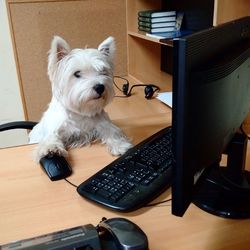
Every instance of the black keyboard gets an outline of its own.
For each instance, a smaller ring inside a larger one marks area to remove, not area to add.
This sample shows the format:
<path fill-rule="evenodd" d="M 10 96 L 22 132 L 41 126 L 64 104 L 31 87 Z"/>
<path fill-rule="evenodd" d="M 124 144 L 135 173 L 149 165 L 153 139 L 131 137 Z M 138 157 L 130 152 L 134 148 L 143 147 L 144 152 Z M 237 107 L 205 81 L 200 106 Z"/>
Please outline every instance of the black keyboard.
<path fill-rule="evenodd" d="M 78 186 L 77 190 L 80 195 L 92 201 L 113 209 L 126 212 L 132 211 L 145 205 L 171 186 L 173 157 L 172 150 L 172 138 L 171 127 L 166 127 L 129 150 L 123 155 L 108 165 L 91 177 Z"/>

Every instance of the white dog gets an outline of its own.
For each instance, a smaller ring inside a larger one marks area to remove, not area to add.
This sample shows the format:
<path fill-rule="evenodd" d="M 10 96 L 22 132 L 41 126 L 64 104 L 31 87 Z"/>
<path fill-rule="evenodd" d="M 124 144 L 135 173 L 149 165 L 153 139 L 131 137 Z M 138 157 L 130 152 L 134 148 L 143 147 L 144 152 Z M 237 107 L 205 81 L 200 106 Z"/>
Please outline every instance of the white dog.
<path fill-rule="evenodd" d="M 87 49 L 75 49 L 71 50 L 68 44 L 61 37 L 55 36 L 52 41 L 48 59 L 48 73 L 52 86 L 52 99 L 47 110 L 44 114 L 41 120 L 33 129 L 29 135 L 30 143 L 39 143 L 35 155 L 36 161 L 49 154 L 55 154 L 67 156 L 67 149 L 82 146 L 88 144 L 93 140 L 100 139 L 102 143 L 106 144 L 111 154 L 118 155 L 125 153 L 132 145 L 119 128 L 112 123 L 104 109 L 107 104 L 111 102 L 114 96 L 113 81 L 113 61 L 115 50 L 115 42 L 113 37 L 109 37 L 101 43 L 97 49 L 85 48 Z"/>

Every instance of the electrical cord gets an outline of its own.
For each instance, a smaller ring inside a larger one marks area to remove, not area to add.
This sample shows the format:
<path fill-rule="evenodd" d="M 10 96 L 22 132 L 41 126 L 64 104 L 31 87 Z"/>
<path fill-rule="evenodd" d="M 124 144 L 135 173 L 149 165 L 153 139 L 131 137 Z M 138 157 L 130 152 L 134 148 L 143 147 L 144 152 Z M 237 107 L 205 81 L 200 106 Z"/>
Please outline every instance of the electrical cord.
<path fill-rule="evenodd" d="M 129 82 L 126 78 L 118 76 L 113 76 L 113 82 L 115 86 L 119 91 L 123 93 L 123 90 L 119 87 L 115 81 L 115 78 L 118 78 L 123 80 L 127 83 L 124 84 L 129 84 Z M 129 96 L 125 95 L 121 96 L 122 95 L 116 95 L 114 97 L 122 98 L 126 98 Z"/>
<path fill-rule="evenodd" d="M 150 207 L 159 205 L 165 203 L 172 201 L 171 197 L 170 199 L 168 199 L 158 202 L 148 204 L 143 207 Z"/>
<path fill-rule="evenodd" d="M 151 207 L 159 205 L 165 203 L 169 202 L 173 199 L 166 199 L 168 200 L 159 201 L 161 202 L 151 203 L 144 206 L 145 207 Z M 66 178 L 63 179 L 72 186 L 76 188 L 79 187 L 73 183 Z"/>
<path fill-rule="evenodd" d="M 113 76 L 113 82 L 115 86 L 118 90 L 124 94 L 123 96 L 116 95 L 115 97 L 122 97 L 122 98 L 126 97 L 130 97 L 132 94 L 132 90 L 136 87 L 144 87 L 145 98 L 147 99 L 151 99 L 153 97 L 154 93 L 160 90 L 161 89 L 157 86 L 153 84 L 133 84 L 131 87 L 129 82 L 126 78 L 118 76 Z M 116 85 L 115 78 L 121 79 L 126 82 L 122 84 L 122 90 L 117 84 Z"/>
<path fill-rule="evenodd" d="M 113 76 L 113 82 L 115 86 L 119 91 L 123 92 L 123 90 L 116 84 L 115 79 L 116 78 L 124 80 L 126 83 L 127 84 L 129 84 L 129 82 L 126 78 L 119 76 Z"/>
<path fill-rule="evenodd" d="M 64 178 L 64 180 L 74 187 L 76 188 L 79 187 L 68 180 L 68 179 Z"/>

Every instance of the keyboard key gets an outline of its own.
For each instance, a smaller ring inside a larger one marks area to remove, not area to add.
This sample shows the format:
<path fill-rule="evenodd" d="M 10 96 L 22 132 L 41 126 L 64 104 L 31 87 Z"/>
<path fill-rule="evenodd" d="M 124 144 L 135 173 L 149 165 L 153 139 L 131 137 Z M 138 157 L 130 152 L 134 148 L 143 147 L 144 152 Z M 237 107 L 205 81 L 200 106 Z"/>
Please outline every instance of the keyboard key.
<path fill-rule="evenodd" d="M 97 192 L 98 195 L 105 197 L 107 197 L 107 198 L 111 196 L 111 193 L 103 189 L 99 189 Z"/>

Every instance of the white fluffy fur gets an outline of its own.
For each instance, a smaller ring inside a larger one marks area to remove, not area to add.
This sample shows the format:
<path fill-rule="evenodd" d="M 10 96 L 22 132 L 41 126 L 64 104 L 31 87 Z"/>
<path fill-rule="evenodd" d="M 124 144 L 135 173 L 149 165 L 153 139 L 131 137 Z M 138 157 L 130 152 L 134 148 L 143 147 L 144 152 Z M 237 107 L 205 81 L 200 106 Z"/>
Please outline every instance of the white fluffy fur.
<path fill-rule="evenodd" d="M 74 147 L 79 147 L 88 144 L 93 140 L 100 139 L 102 143 L 106 144 L 112 155 L 119 155 L 125 153 L 132 145 L 119 128 L 112 123 L 104 109 L 107 104 L 111 102 L 114 96 L 113 81 L 113 60 L 115 52 L 115 42 L 113 37 L 109 37 L 101 43 L 97 49 L 88 48 L 86 49 L 75 49 L 71 50 L 67 42 L 57 35 L 52 41 L 48 59 L 48 72 L 49 78 L 52 84 L 52 99 L 47 110 L 38 124 L 33 129 L 29 135 L 30 143 L 39 143 L 35 155 L 36 162 L 44 156 L 48 154 L 55 154 L 67 156 L 67 149 Z M 104 91 L 100 93 L 96 90 L 96 86 L 100 84 L 104 86 Z"/>

